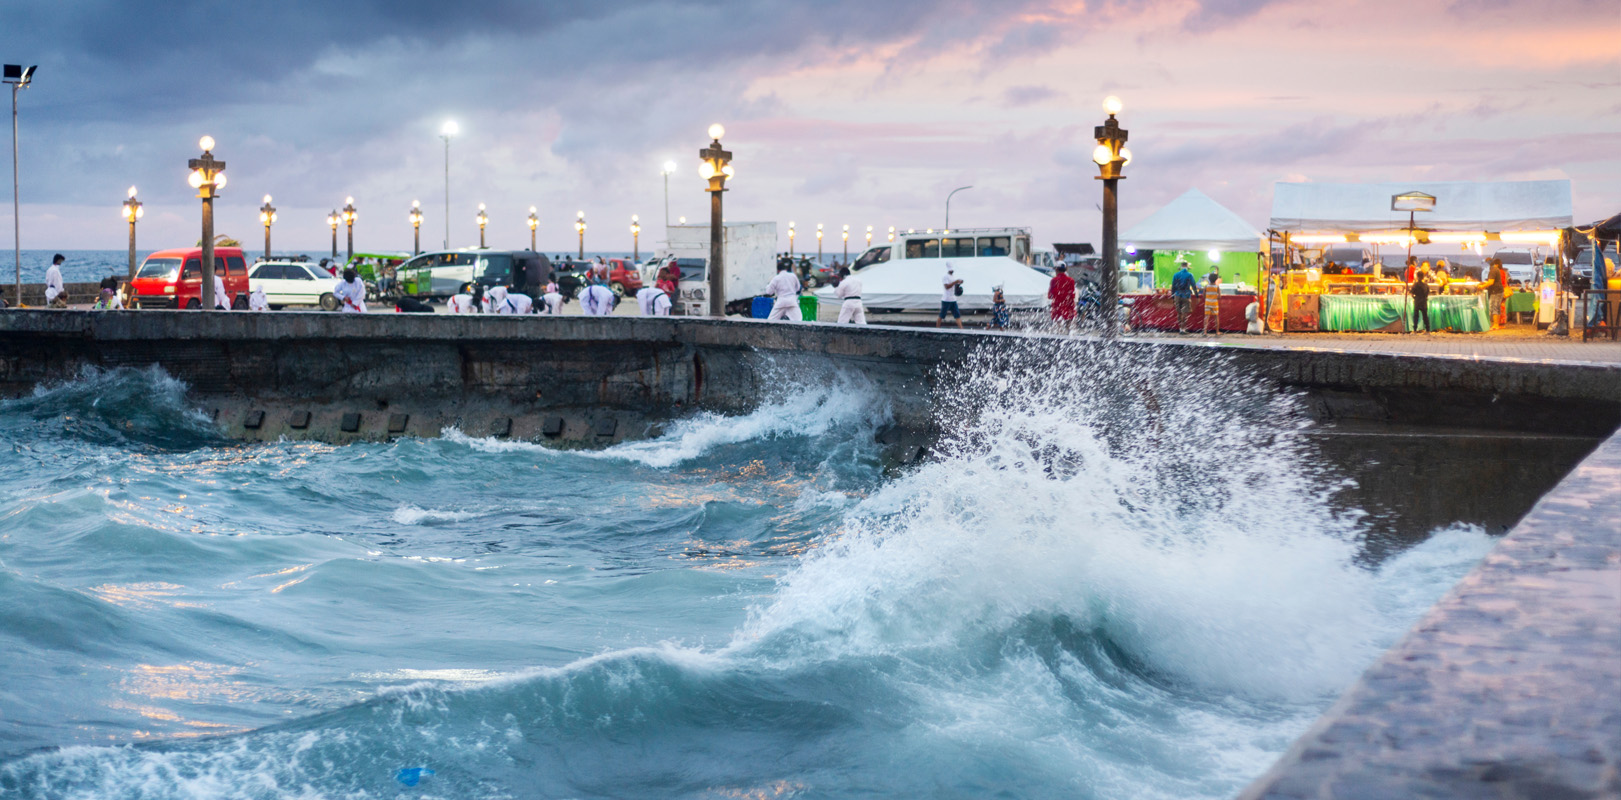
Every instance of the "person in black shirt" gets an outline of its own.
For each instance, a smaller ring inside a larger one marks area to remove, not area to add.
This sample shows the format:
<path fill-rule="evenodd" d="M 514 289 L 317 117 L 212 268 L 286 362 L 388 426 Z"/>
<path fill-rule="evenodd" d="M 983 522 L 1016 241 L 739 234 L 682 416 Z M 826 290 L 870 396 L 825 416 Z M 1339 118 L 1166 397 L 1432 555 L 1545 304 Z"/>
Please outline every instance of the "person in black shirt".
<path fill-rule="evenodd" d="M 1419 271 L 1410 285 L 1410 292 L 1413 304 L 1411 331 L 1417 332 L 1419 328 L 1419 319 L 1423 318 L 1423 329 L 1426 333 L 1433 332 L 1429 318 L 1427 304 L 1430 292 L 1430 288 L 1423 271 Z"/>

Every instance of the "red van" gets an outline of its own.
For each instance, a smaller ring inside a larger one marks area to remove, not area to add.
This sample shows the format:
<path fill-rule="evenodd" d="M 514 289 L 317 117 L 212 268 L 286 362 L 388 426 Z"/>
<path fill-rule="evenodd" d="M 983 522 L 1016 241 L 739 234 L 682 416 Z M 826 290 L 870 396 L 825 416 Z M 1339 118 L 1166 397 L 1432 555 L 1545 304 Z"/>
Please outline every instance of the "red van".
<path fill-rule="evenodd" d="M 141 308 L 201 309 L 202 251 L 200 247 L 159 250 L 148 256 L 138 270 L 132 284 Z M 215 247 L 215 271 L 223 280 L 230 307 L 234 309 L 248 308 L 249 283 L 243 251 L 238 247 Z"/>

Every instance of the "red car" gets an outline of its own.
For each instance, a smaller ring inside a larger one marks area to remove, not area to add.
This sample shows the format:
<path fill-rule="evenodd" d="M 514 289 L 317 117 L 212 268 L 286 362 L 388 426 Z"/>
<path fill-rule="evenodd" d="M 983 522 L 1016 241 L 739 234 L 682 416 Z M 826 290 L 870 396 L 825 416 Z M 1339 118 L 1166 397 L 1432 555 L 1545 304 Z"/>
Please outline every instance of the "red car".
<path fill-rule="evenodd" d="M 141 308 L 201 309 L 202 250 L 198 247 L 157 251 L 148 256 L 138 270 L 132 284 Z M 244 309 L 248 308 L 249 283 L 246 264 L 240 247 L 215 247 L 215 271 L 223 280 L 230 308 Z"/>
<path fill-rule="evenodd" d="M 635 294 L 643 287 L 642 279 L 635 263 L 629 259 L 619 258 L 606 259 L 609 267 L 609 285 L 616 295 L 622 297 Z"/>

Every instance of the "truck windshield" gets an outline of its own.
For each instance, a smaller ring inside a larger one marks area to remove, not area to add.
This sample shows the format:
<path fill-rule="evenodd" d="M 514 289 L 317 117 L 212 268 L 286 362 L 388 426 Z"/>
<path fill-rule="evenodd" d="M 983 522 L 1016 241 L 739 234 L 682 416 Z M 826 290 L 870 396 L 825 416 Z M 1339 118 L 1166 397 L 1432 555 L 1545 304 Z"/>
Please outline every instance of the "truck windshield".
<path fill-rule="evenodd" d="M 509 280 L 512 274 L 513 258 L 509 255 L 503 254 L 480 255 L 477 266 L 480 274 L 485 280 L 493 280 L 504 284 Z"/>
<path fill-rule="evenodd" d="M 141 267 L 136 277 L 143 278 L 169 278 L 178 272 L 181 262 L 180 258 L 148 258 Z"/>

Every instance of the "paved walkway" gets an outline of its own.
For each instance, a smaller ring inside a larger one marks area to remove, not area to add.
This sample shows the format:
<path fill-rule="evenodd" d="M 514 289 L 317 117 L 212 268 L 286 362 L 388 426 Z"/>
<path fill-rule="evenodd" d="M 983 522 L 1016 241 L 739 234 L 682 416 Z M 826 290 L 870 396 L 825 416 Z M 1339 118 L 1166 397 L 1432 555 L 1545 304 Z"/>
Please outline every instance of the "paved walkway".
<path fill-rule="evenodd" d="M 1308 348 L 1349 352 L 1385 353 L 1510 359 L 1621 364 L 1621 342 L 1595 340 L 1587 342 L 1511 328 L 1484 334 L 1387 334 L 1367 333 L 1273 334 L 1258 336 L 1227 334 L 1218 337 L 1167 335 L 1151 335 L 1144 338 L 1217 344 L 1238 347 Z"/>

